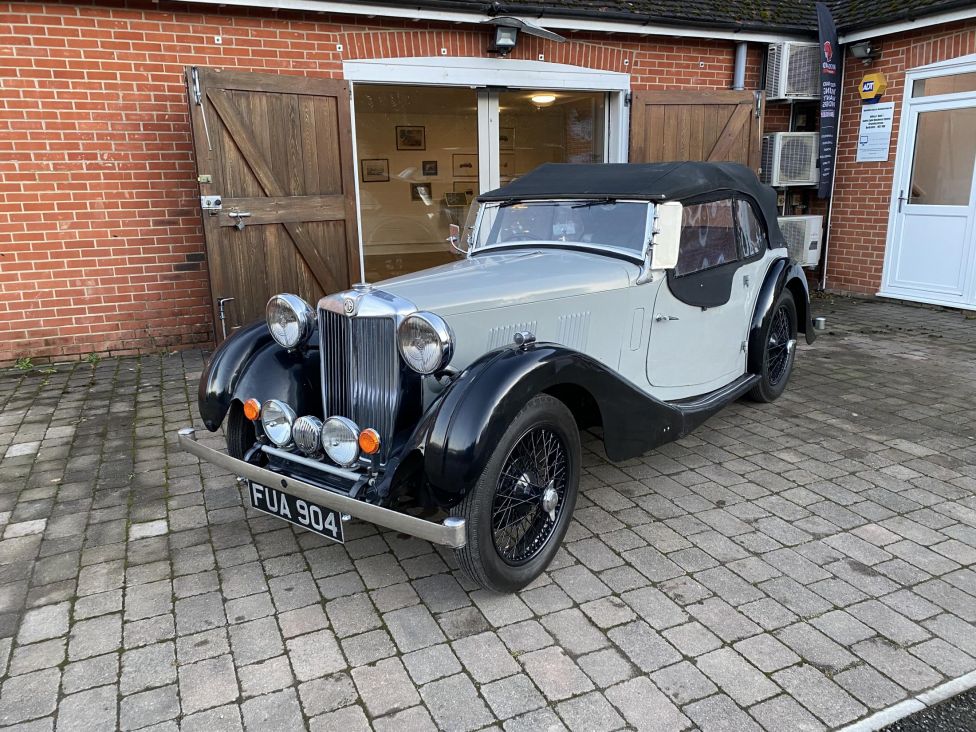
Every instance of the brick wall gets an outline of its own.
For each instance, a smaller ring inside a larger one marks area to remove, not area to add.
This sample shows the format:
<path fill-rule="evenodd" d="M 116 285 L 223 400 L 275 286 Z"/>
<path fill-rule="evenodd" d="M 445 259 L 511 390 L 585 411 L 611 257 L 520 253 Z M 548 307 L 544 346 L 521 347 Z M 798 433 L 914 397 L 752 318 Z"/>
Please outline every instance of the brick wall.
<path fill-rule="evenodd" d="M 170 4 L 108 1 L 101 4 L 0 2 L 0 331 L 0 364 L 22 356 L 57 360 L 91 352 L 119 354 L 211 343 L 213 326 L 203 236 L 200 224 L 183 70 L 188 64 L 339 78 L 342 59 L 434 55 L 484 56 L 488 31 L 472 26 L 437 26 L 422 22 L 370 21 L 311 14 L 275 13 Z M 524 37 L 511 58 L 536 59 L 632 73 L 634 89 L 723 89 L 731 83 L 734 52 L 733 43 L 571 34 L 569 43 L 559 44 Z M 749 55 L 748 86 L 758 85 L 761 50 L 754 46 Z"/>
<path fill-rule="evenodd" d="M 967 21 L 922 30 L 881 39 L 882 55 L 868 67 L 848 54 L 846 67 L 838 145 L 827 268 L 827 286 L 830 291 L 860 294 L 876 294 L 881 282 L 895 161 L 895 151 L 899 130 L 906 70 L 976 52 L 976 21 Z M 858 85 L 863 75 L 870 71 L 885 72 L 889 88 L 881 101 L 895 101 L 894 119 L 889 160 L 883 163 L 855 163 L 861 106 Z"/>

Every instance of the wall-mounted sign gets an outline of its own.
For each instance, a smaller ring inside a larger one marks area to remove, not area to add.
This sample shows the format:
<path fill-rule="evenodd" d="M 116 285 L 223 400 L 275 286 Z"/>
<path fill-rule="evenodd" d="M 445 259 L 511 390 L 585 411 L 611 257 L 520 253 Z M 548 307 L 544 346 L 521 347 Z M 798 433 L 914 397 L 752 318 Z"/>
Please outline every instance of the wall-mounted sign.
<path fill-rule="evenodd" d="M 893 102 L 866 105 L 862 107 L 860 126 L 856 158 L 856 162 L 884 162 L 888 160 L 894 108 Z"/>
<path fill-rule="evenodd" d="M 875 103 L 879 101 L 881 97 L 887 89 L 887 82 L 884 73 L 880 72 L 875 72 L 864 75 L 859 85 L 859 93 L 862 100 L 866 103 Z"/>

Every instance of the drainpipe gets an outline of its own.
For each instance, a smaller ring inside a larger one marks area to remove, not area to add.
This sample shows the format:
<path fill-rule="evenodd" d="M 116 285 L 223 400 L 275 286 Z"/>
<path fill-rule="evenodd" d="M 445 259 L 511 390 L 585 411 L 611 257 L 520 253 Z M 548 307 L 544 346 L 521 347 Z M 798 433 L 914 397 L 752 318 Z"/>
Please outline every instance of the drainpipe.
<path fill-rule="evenodd" d="M 748 42 L 737 42 L 735 50 L 735 57 L 732 90 L 745 90 L 745 72 Z"/>

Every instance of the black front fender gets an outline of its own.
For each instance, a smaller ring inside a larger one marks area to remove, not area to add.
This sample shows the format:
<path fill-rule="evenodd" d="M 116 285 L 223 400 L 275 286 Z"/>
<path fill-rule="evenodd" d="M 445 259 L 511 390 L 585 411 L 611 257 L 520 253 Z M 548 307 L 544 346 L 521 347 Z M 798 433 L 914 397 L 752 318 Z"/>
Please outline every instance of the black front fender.
<path fill-rule="evenodd" d="M 525 350 L 506 348 L 487 354 L 466 369 L 441 395 L 425 414 L 410 443 L 424 454 L 424 470 L 438 503 L 446 506 L 456 503 L 476 484 L 485 466 L 509 425 L 527 402 L 539 393 L 581 389 L 596 404 L 602 421 L 606 451 L 611 460 L 622 460 L 639 455 L 656 446 L 679 438 L 686 431 L 686 421 L 681 409 L 653 398 L 603 364 L 584 354 L 556 344 L 544 343 Z"/>
<path fill-rule="evenodd" d="M 198 393 L 199 411 L 205 425 L 211 431 L 218 430 L 232 403 L 254 397 L 262 402 L 272 398 L 281 399 L 294 408 L 299 415 L 321 413 L 320 364 L 316 336 L 314 332 L 309 340 L 310 347 L 289 351 L 275 342 L 263 321 L 258 321 L 238 330 L 224 341 L 213 354 L 200 379 Z"/>
<path fill-rule="evenodd" d="M 763 350 L 762 343 L 762 334 L 773 315 L 773 307 L 784 288 L 788 288 L 793 295 L 797 310 L 798 331 L 804 334 L 807 344 L 813 344 L 817 335 L 813 327 L 808 284 L 804 271 L 796 262 L 783 258 L 774 262 L 768 271 L 760 291 L 750 328 L 748 344 L 748 372 L 761 374 Z"/>

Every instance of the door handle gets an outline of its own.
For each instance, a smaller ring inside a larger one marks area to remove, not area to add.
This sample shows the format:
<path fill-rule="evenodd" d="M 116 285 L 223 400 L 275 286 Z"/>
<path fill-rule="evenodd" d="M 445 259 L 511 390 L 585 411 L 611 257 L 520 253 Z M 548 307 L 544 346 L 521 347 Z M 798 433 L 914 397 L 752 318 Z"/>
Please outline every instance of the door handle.
<path fill-rule="evenodd" d="M 677 321 L 680 319 L 676 316 L 659 314 L 655 316 L 654 320 L 657 322 L 672 321 Z"/>
<path fill-rule="evenodd" d="M 253 215 L 249 212 L 232 211 L 228 213 L 228 217 L 235 220 L 235 228 L 241 232 L 245 227 L 245 223 L 244 219 Z"/>
<path fill-rule="evenodd" d="M 898 212 L 900 213 L 902 212 L 903 204 L 910 201 L 911 196 L 904 196 L 904 189 L 899 191 L 898 204 Z"/>

